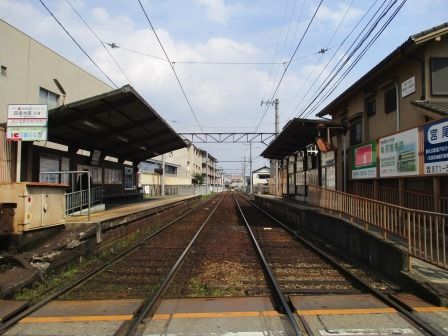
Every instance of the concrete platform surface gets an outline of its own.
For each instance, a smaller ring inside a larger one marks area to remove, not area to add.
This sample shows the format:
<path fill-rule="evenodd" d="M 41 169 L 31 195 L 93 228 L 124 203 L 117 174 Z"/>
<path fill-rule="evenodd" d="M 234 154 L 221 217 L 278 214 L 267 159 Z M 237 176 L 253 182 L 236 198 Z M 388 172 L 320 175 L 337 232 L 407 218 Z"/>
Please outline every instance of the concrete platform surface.
<path fill-rule="evenodd" d="M 91 214 L 90 222 L 94 223 L 106 221 L 111 219 L 128 215 L 138 212 L 143 211 L 162 206 L 190 199 L 195 197 L 198 195 L 189 195 L 185 196 L 168 196 L 163 198 L 159 198 L 155 200 L 150 200 L 133 204 L 125 205 L 117 207 L 101 212 Z M 72 224 L 89 223 L 87 215 L 82 215 L 78 216 L 66 217 L 66 224 Z"/>
<path fill-rule="evenodd" d="M 142 300 L 135 299 L 133 300 L 99 300 L 79 301 L 75 300 L 59 301 L 54 301 L 45 306 L 29 316 L 23 319 L 17 324 L 5 333 L 5 335 L 38 336 L 61 335 L 71 336 L 96 335 L 98 336 L 113 335 L 123 323 L 132 319 L 133 315 L 140 305 Z"/>
<path fill-rule="evenodd" d="M 288 335 L 288 324 L 284 317 L 275 310 L 269 298 L 265 297 L 257 297 L 245 298 L 209 298 L 169 299 L 162 301 L 152 318 L 147 320 L 143 335 L 246 335 Z"/>

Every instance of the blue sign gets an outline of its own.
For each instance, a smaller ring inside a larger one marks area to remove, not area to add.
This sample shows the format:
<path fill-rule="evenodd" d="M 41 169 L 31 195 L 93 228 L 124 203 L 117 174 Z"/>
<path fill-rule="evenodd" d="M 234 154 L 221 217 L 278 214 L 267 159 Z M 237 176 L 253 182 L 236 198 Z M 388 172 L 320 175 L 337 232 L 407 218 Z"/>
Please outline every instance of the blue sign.
<path fill-rule="evenodd" d="M 424 126 L 424 174 L 448 174 L 448 119 L 444 119 L 444 120 L 432 123 Z"/>

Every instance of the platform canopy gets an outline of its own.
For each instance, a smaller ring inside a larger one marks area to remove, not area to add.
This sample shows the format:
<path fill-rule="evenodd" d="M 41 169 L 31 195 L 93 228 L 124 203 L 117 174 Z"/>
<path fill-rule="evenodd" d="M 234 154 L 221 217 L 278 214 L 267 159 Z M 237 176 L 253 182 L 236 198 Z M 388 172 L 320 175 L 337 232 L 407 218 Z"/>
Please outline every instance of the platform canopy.
<path fill-rule="evenodd" d="M 331 121 L 306 119 L 294 118 L 287 123 L 279 134 L 261 154 L 262 157 L 279 160 L 291 155 L 297 151 L 302 150 L 308 145 L 315 142 L 315 141 L 318 136 L 318 125 L 320 124 L 324 126 L 322 130 L 322 136 L 326 136 L 326 127 L 337 127 L 341 124 Z"/>
<path fill-rule="evenodd" d="M 103 154 L 134 162 L 139 162 L 149 158 L 187 146 L 185 142 L 148 103 L 130 86 L 126 86 L 106 93 L 58 107 L 49 111 L 48 140 L 68 146 L 75 149 L 98 150 Z"/>

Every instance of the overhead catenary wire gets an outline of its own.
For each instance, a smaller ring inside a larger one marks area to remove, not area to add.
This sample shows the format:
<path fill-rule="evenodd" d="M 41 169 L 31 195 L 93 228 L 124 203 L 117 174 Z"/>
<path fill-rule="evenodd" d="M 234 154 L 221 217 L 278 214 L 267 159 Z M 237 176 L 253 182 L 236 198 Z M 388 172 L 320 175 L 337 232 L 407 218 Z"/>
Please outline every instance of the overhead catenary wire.
<path fill-rule="evenodd" d="M 300 92 L 304 84 L 304 83 L 308 83 L 308 81 L 315 70 L 317 66 L 326 52 L 332 48 L 330 46 L 337 33 L 345 20 L 349 12 L 352 7 L 354 0 L 351 0 L 351 1 L 344 14 L 341 18 L 338 24 L 332 34 L 325 48 L 324 48 L 320 51 L 320 55 L 309 72 L 305 80 L 302 81 L 299 87 L 299 89 L 297 89 L 297 93 L 292 100 L 293 102 L 300 94 Z M 294 111 L 285 119 L 289 120 L 294 112 Z M 287 107 L 286 110 L 289 110 L 289 107 Z"/>
<path fill-rule="evenodd" d="M 316 111 L 319 107 L 335 90 L 339 85 L 346 77 L 349 73 L 356 65 L 368 50 L 376 41 L 383 32 L 389 25 L 408 0 L 403 0 L 393 13 L 387 20 L 384 24 L 368 44 L 357 57 L 355 60 L 333 86 L 330 90 L 330 92 L 323 98 L 306 114 L 309 115 Z"/>
<path fill-rule="evenodd" d="M 395 0 L 390 2 L 382 11 L 369 28 L 368 26 L 367 32 L 363 35 L 361 39 L 347 56 L 348 50 L 340 60 L 344 60 L 340 66 L 340 62 L 333 68 L 332 72 L 328 75 L 326 79 L 320 86 L 317 93 L 316 93 L 311 101 L 303 110 L 299 115 L 299 117 L 303 116 L 303 115 L 307 116 L 311 113 L 308 113 L 310 109 L 316 101 L 325 91 L 333 81 L 340 73 L 356 53 L 363 45 L 365 43 L 381 21 L 389 12 L 393 7 L 398 0 Z M 366 30 L 367 25 L 363 30 L 358 37 Z M 351 45 L 353 46 L 357 40 Z M 378 12 L 378 10 L 375 14 L 375 17 Z M 368 24 L 372 21 L 373 17 L 372 18 Z M 349 71 L 353 68 L 352 66 Z M 364 55 L 365 53 L 361 54 Z"/>
<path fill-rule="evenodd" d="M 202 127 L 200 124 L 196 114 L 192 106 L 182 85 L 175 69 L 162 43 L 146 11 L 141 2 L 141 0 L 137 0 L 147 20 L 147 21 L 151 28 L 162 50 L 165 55 L 166 59 L 169 63 L 172 70 L 179 86 L 188 105 L 191 112 L 200 130 L 202 131 Z"/>
<path fill-rule="evenodd" d="M 89 30 L 101 44 L 103 48 L 106 52 L 111 58 L 114 63 L 120 71 L 125 78 L 126 78 L 127 82 L 133 86 L 131 81 L 126 73 L 111 53 L 108 48 L 106 48 L 105 44 L 87 22 L 77 10 L 71 3 L 69 0 L 65 0 L 66 2 L 72 9 L 86 26 Z"/>
<path fill-rule="evenodd" d="M 358 21 L 346 37 L 342 41 L 333 53 L 329 60 L 327 62 L 318 75 L 314 80 L 311 85 L 309 85 L 308 89 L 304 96 L 300 100 L 295 107 L 291 113 L 289 119 L 299 108 L 305 101 L 306 98 L 322 75 L 345 43 L 355 31 L 362 21 L 366 18 L 368 14 L 374 7 L 379 0 L 375 0 L 373 4 L 370 7 Z M 338 64 L 343 60 L 343 56 L 339 61 Z M 383 0 L 383 5 L 387 1 Z"/>
<path fill-rule="evenodd" d="M 104 71 L 90 56 L 86 51 L 76 40 L 64 26 L 56 17 L 53 13 L 46 5 L 43 0 L 38 0 L 43 6 L 47 11 L 59 25 L 70 38 L 85 55 L 94 65 L 113 85 L 115 88 L 119 88 L 118 87 L 115 83 Z"/>
<path fill-rule="evenodd" d="M 270 100 L 268 101 L 273 101 L 274 98 L 278 91 L 286 73 L 289 68 L 290 65 L 302 43 L 310 27 L 322 4 L 323 0 L 321 0 L 318 5 L 311 18 L 296 47 L 290 59 L 290 60 L 285 68 L 275 89 Z M 257 131 L 265 116 L 269 107 L 268 103 L 265 110 L 265 111 L 262 116 L 255 129 L 255 133 Z"/>

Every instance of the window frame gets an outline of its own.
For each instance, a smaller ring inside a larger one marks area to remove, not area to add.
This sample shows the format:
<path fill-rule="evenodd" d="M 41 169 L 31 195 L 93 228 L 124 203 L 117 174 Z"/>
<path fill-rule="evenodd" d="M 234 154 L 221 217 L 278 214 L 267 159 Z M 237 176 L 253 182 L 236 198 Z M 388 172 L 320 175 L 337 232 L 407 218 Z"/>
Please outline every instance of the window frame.
<path fill-rule="evenodd" d="M 391 86 L 384 90 L 384 95 L 383 93 L 384 101 L 384 111 L 386 114 L 390 113 L 398 111 L 397 110 L 397 99 L 398 95 L 397 93 L 397 89 L 395 86 Z M 389 110 L 388 109 L 388 104 L 387 95 L 391 92 L 395 93 L 394 94 L 394 104 L 393 109 Z"/>
<path fill-rule="evenodd" d="M 349 130 L 350 133 L 349 136 L 349 141 L 350 147 L 360 144 L 363 142 L 363 120 L 362 118 L 358 118 L 354 120 L 353 119 L 350 123 Z M 359 125 L 360 132 L 359 141 L 353 142 L 354 137 L 353 134 L 354 134 L 353 131 Z"/>
<path fill-rule="evenodd" d="M 376 97 L 369 97 L 364 100 L 364 108 L 365 112 L 368 117 L 372 117 L 372 116 L 376 115 L 377 110 L 376 107 Z M 369 111 L 368 107 L 370 103 L 373 103 L 373 113 L 369 113 Z"/>
<path fill-rule="evenodd" d="M 446 93 L 440 93 L 434 92 L 433 73 L 433 69 L 434 65 L 433 62 L 434 60 L 443 59 L 447 61 L 448 62 L 448 57 L 430 57 L 429 61 L 430 63 L 430 79 L 431 95 L 434 96 L 440 96 L 438 97 L 448 96 L 448 91 L 447 89 Z M 448 63 L 447 65 L 448 68 Z"/>

